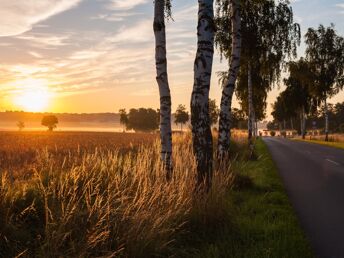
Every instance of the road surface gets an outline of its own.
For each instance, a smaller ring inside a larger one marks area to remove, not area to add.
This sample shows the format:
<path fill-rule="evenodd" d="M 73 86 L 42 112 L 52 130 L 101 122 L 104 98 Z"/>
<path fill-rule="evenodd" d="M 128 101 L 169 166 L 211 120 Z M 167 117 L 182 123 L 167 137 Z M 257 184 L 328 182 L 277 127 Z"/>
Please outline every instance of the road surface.
<path fill-rule="evenodd" d="M 298 217 L 318 257 L 335 258 L 344 258 L 344 150 L 334 148 L 315 144 L 288 140 L 286 139 L 270 137 L 264 139 L 278 168 L 288 194 Z"/>

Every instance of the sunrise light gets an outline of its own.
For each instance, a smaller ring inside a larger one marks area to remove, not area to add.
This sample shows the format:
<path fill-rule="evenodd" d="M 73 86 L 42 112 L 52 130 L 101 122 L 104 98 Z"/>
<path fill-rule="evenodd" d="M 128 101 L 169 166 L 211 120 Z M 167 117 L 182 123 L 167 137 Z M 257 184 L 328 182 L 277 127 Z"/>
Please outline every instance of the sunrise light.
<path fill-rule="evenodd" d="M 35 79 L 28 79 L 23 81 L 18 82 L 16 83 L 22 86 L 22 91 L 18 93 L 13 98 L 13 104 L 17 107 L 25 111 L 32 112 L 41 112 L 46 110 L 50 103 L 51 94 L 45 80 Z"/>

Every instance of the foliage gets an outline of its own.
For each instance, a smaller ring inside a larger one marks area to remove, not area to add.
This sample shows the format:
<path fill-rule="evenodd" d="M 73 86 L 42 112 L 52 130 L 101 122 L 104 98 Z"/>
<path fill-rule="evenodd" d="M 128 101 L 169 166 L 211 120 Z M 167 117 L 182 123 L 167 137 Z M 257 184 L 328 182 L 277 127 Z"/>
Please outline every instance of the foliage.
<path fill-rule="evenodd" d="M 300 43 L 300 26 L 293 21 L 293 12 L 288 0 L 284 0 L 280 1 L 268 0 L 257 1 L 253 0 L 241 1 L 242 31 L 242 42 L 241 65 L 236 93 L 241 103 L 243 110 L 247 113 L 248 105 L 247 98 L 248 64 L 251 64 L 253 73 L 252 73 L 254 104 L 254 109 L 257 119 L 260 120 L 265 117 L 266 101 L 267 93 L 271 88 L 273 83 L 279 80 L 283 66 L 287 57 L 295 57 L 297 47 Z M 226 60 L 230 60 L 231 54 L 231 39 L 230 30 L 231 26 L 230 15 L 230 7 L 229 0 L 217 0 L 217 8 L 216 23 L 218 28 L 215 39 L 216 44 L 221 54 Z M 224 72 L 221 76 L 225 76 Z"/>
<path fill-rule="evenodd" d="M 22 121 L 18 121 L 17 126 L 20 132 L 21 131 L 25 128 L 25 123 Z"/>
<path fill-rule="evenodd" d="M 146 132 L 151 132 L 157 130 L 159 127 L 159 113 L 156 111 L 150 108 L 147 109 L 143 108 L 138 108 L 140 109 L 130 109 L 128 116 L 127 129 L 130 130 Z"/>
<path fill-rule="evenodd" d="M 119 110 L 120 118 L 120 124 L 126 126 L 128 125 L 128 120 L 129 122 L 127 111 L 126 113 L 126 109 L 121 109 Z"/>
<path fill-rule="evenodd" d="M 270 136 L 274 137 L 275 135 L 276 137 L 276 132 L 274 131 L 270 131 Z"/>
<path fill-rule="evenodd" d="M 44 116 L 42 119 L 41 124 L 44 126 L 48 127 L 49 132 L 50 131 L 53 131 L 57 126 L 58 122 L 59 122 L 57 117 L 53 115 L 47 115 L 49 116 Z"/>
<path fill-rule="evenodd" d="M 175 124 L 179 124 L 181 125 L 181 129 L 182 131 L 182 126 L 188 122 L 189 120 L 189 114 L 186 109 L 185 105 L 179 105 L 177 108 L 177 109 L 174 116 L 175 118 Z"/>
<path fill-rule="evenodd" d="M 333 23 L 331 26 L 326 28 L 321 24 L 317 29 L 309 28 L 305 37 L 307 46 L 306 51 L 307 59 L 310 63 L 315 77 L 315 82 L 310 92 L 322 102 L 328 97 L 331 97 L 339 92 L 338 91 L 344 87 L 344 38 L 337 35 Z"/>
<path fill-rule="evenodd" d="M 220 110 L 216 103 L 216 100 L 214 99 L 209 99 L 209 113 L 211 125 L 212 126 L 216 124 L 217 124 L 219 118 Z"/>
<path fill-rule="evenodd" d="M 232 124 L 232 128 L 239 129 L 246 129 L 247 127 L 247 116 L 246 116 L 244 111 L 240 109 L 234 108 L 232 108 L 231 114 Z"/>

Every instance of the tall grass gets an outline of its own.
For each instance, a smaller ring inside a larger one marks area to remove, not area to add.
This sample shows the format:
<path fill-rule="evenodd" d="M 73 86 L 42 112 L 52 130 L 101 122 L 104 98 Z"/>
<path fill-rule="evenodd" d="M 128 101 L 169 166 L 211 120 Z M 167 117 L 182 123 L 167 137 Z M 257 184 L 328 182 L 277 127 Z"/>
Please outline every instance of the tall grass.
<path fill-rule="evenodd" d="M 173 161 L 174 161 L 173 179 L 168 183 L 160 160 L 158 143 L 142 146 L 135 152 L 123 153 L 119 150 L 103 150 L 99 149 L 65 154 L 62 160 L 58 153 L 47 151 L 38 151 L 34 166 L 28 167 L 30 178 L 11 177 L 11 174 L 5 171 L 1 172 L 0 195 L 0 257 L 24 256 L 29 257 L 145 257 L 177 256 L 183 244 L 181 241 L 194 231 L 201 231 L 205 229 L 220 227 L 229 216 L 227 193 L 232 183 L 232 176 L 230 166 L 223 164 L 215 169 L 212 191 L 202 193 L 195 190 L 195 162 L 192 152 L 190 135 L 174 137 Z"/>
<path fill-rule="evenodd" d="M 339 142 L 344 143 L 344 134 L 330 134 L 329 137 L 329 142 Z M 314 140 L 325 141 L 325 135 L 320 135 L 312 136 L 314 135 L 309 135 L 309 139 Z M 308 138 L 307 136 L 306 138 Z"/>

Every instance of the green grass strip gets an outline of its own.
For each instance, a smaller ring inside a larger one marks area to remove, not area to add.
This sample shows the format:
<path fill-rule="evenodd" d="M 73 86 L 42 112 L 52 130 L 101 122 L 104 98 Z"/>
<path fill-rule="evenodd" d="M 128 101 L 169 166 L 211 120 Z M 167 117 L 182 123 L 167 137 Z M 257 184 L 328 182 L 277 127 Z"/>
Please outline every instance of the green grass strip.
<path fill-rule="evenodd" d="M 255 161 L 244 162 L 235 166 L 235 170 L 239 171 L 234 188 L 230 193 L 229 200 L 231 204 L 231 223 L 216 234 L 206 236 L 202 244 L 203 248 L 197 252 L 196 257 L 230 257 L 237 258 L 241 257 L 254 258 L 267 258 L 271 257 L 278 258 L 301 258 L 314 257 L 309 244 L 299 224 L 284 188 L 275 165 L 264 142 L 261 140 L 256 141 L 256 153 L 259 159 Z"/>

